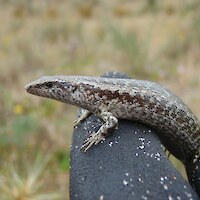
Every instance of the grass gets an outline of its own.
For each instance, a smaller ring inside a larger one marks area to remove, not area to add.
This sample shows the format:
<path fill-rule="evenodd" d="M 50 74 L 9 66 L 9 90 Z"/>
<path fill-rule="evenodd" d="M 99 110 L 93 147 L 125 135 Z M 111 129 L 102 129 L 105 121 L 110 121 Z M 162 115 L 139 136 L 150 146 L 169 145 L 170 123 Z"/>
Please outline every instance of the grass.
<path fill-rule="evenodd" d="M 133 67 L 133 73 L 137 76 L 141 76 L 145 71 L 146 52 L 147 46 L 146 46 L 139 41 L 138 38 L 137 34 L 134 32 L 127 34 L 123 33 L 122 30 L 120 30 L 117 28 L 111 25 L 110 28 L 110 32 L 112 36 L 113 40 L 113 44 L 119 49 L 122 51 L 122 58 L 128 67 Z"/>
<path fill-rule="evenodd" d="M 43 188 L 45 188 L 42 179 L 42 177 L 44 177 L 45 168 L 47 168 L 47 165 L 50 159 L 48 156 L 44 158 L 42 156 L 38 155 L 34 163 L 26 168 L 26 173 L 22 173 L 21 170 L 16 169 L 16 168 L 17 167 L 12 164 L 8 163 L 5 164 L 5 168 L 4 172 L 2 176 L 0 176 L 0 189 L 2 196 L 1 195 L 2 200 L 6 200 L 10 199 L 17 200 L 42 200 L 59 199 L 61 198 L 61 194 L 57 193 L 49 192 L 42 191 Z"/>
<path fill-rule="evenodd" d="M 25 84 L 43 75 L 64 74 L 94 75 L 98 76 L 108 71 L 120 71 L 128 74 L 134 78 L 139 78 L 155 80 L 169 87 L 183 99 L 200 119 L 200 108 L 198 103 L 200 82 L 199 77 L 200 71 L 199 64 L 200 60 L 199 56 L 200 48 L 199 44 L 200 36 L 199 10 L 200 4 L 198 0 L 188 1 L 158 1 L 154 0 L 148 1 L 104 1 L 93 0 L 83 3 L 79 0 L 73 1 L 44 1 L 9 0 L 1 1 L 0 12 L 1 21 L 0 38 L 0 73 L 0 148 L 1 152 L 0 173 L 0 183 L 2 199 L 65 199 L 68 192 L 69 156 L 68 148 L 71 142 L 72 125 L 76 114 L 75 108 L 54 101 L 46 100 L 28 95 L 23 88 Z M 62 196 L 47 196 L 58 192 Z M 47 154 L 51 156 L 51 160 L 45 158 Z M 41 156 L 37 157 L 38 151 Z"/>

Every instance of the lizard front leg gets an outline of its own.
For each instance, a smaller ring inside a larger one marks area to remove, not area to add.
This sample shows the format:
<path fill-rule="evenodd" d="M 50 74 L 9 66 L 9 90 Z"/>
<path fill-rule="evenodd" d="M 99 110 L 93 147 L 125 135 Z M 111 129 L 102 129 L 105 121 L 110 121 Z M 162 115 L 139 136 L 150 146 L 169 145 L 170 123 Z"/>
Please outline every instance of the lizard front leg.
<path fill-rule="evenodd" d="M 74 128 L 76 126 L 82 121 L 88 117 L 91 113 L 89 110 L 83 109 L 82 110 L 84 111 L 82 111 L 80 116 L 75 120 L 73 126 L 74 124 Z"/>
<path fill-rule="evenodd" d="M 94 133 L 88 138 L 84 141 L 84 143 L 81 148 L 82 149 L 83 149 L 85 153 L 91 146 L 96 145 L 101 141 L 105 139 L 105 137 L 109 135 L 111 130 L 117 126 L 118 124 L 118 119 L 110 112 L 106 111 L 102 111 L 100 116 L 103 120 L 105 122 L 99 129 L 96 133 Z"/>

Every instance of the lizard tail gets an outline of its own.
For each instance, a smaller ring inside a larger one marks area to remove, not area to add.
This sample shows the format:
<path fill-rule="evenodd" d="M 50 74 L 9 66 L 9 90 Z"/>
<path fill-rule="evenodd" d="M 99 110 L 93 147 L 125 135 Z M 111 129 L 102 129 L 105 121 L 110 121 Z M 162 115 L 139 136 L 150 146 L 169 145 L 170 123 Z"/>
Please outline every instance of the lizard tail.
<path fill-rule="evenodd" d="M 200 197 L 200 151 L 198 148 L 198 150 L 194 157 L 191 161 L 186 163 L 185 165 L 187 174 L 188 175 L 188 179 L 190 183 L 193 188 L 197 193 Z"/>

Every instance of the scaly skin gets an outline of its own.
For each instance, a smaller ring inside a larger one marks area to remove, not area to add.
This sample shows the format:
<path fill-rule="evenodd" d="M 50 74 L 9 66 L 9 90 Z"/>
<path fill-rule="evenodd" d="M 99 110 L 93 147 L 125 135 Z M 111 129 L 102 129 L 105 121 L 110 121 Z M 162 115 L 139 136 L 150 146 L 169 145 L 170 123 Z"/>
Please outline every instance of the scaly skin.
<path fill-rule="evenodd" d="M 86 140 L 82 148 L 86 151 L 88 149 L 93 145 L 97 144 L 109 134 L 111 129 L 113 129 L 117 124 L 119 119 L 124 119 L 138 121 L 156 128 L 158 131 L 158 135 L 161 140 L 168 150 L 184 163 L 198 160 L 200 152 L 200 123 L 198 119 L 186 105 L 174 94 L 165 88 L 154 82 L 130 79 L 117 79 L 94 77 L 72 76 L 46 76 L 27 85 L 26 88 L 27 92 L 36 95 L 53 99 L 80 107 L 88 110 L 101 118 L 105 122 L 99 130 L 99 131 Z"/>

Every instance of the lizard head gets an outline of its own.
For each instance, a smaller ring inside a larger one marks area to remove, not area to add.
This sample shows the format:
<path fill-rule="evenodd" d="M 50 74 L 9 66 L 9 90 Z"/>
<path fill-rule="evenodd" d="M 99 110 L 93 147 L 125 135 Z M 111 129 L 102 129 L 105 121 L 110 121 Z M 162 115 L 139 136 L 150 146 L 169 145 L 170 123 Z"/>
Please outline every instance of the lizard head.
<path fill-rule="evenodd" d="M 76 77 L 70 76 L 45 76 L 41 78 L 30 83 L 25 86 L 25 88 L 28 93 L 43 97 L 49 98 L 64 102 L 66 103 L 75 104 L 76 101 L 78 97 L 74 95 L 77 94 L 78 84 Z"/>

